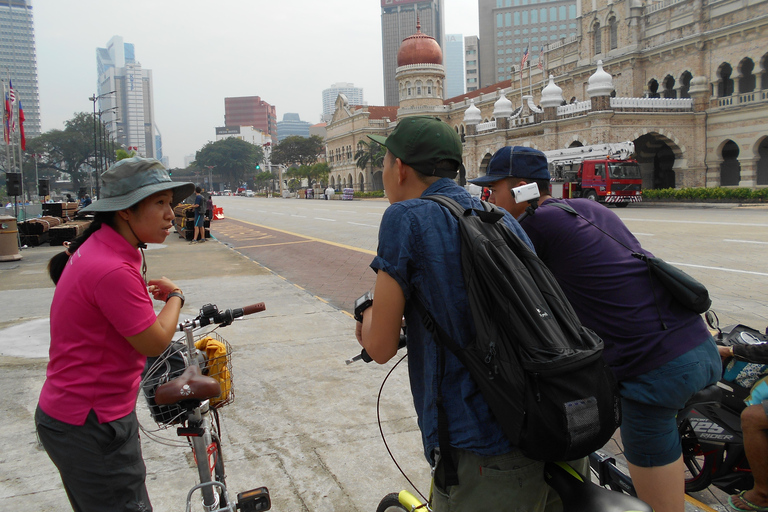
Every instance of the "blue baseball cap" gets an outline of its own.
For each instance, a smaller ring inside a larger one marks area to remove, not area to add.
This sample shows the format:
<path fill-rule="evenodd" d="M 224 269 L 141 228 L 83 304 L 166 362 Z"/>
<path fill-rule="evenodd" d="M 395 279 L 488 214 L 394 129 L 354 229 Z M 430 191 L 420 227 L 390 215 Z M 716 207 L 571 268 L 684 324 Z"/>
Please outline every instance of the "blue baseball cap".
<path fill-rule="evenodd" d="M 468 181 L 474 185 L 485 186 L 508 177 L 535 180 L 549 180 L 550 176 L 546 156 L 540 151 L 529 147 L 517 146 L 505 146 L 494 153 L 486 169 L 486 175 Z"/>

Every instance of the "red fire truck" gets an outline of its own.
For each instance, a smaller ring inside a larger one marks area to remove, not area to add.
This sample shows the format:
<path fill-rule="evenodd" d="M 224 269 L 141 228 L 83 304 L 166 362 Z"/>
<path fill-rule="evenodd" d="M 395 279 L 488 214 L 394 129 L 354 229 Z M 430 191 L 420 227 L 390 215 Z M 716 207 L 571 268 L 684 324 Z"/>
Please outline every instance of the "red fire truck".
<path fill-rule="evenodd" d="M 548 151 L 544 151 L 548 161 L 551 178 L 552 196 L 556 198 L 571 198 L 582 197 L 622 207 L 631 202 L 638 202 L 642 200 L 642 178 L 639 165 L 633 158 L 635 149 L 632 141 L 626 142 L 600 144 Z"/>

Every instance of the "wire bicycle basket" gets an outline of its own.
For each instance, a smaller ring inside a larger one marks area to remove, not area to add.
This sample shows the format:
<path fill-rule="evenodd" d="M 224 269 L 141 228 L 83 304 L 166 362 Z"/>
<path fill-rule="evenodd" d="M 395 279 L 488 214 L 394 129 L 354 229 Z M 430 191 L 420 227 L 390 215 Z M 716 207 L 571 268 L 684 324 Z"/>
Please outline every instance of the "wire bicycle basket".
<path fill-rule="evenodd" d="M 161 355 L 148 358 L 142 377 L 141 388 L 151 415 L 160 428 L 166 428 L 180 423 L 186 419 L 187 409 L 180 404 L 158 405 L 155 401 L 155 392 L 157 387 L 181 375 L 190 363 L 187 347 L 182 341 L 173 341 Z M 202 373 L 219 381 L 222 392 L 220 396 L 209 399 L 209 406 L 217 409 L 234 402 L 234 396 L 231 345 L 214 331 L 194 337 L 196 348 L 192 364 L 200 364 Z"/>

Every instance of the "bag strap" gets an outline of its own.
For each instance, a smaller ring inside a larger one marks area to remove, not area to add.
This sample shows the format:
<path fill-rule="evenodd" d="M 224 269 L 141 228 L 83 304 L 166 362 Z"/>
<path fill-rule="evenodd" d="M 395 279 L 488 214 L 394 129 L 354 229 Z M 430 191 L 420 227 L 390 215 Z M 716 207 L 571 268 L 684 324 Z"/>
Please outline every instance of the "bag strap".
<path fill-rule="evenodd" d="M 439 457 L 443 461 L 444 477 L 443 486 L 459 485 L 457 465 L 453 458 L 450 446 L 447 413 L 445 409 L 442 391 L 442 382 L 445 371 L 445 347 L 447 347 L 458 357 L 459 346 L 434 319 L 416 293 L 411 295 L 411 303 L 419 314 L 425 327 L 432 335 L 436 342 L 438 362 L 438 388 L 436 404 L 438 416 L 437 428 L 438 432 Z"/>
<path fill-rule="evenodd" d="M 473 212 L 485 222 L 494 223 L 500 220 L 504 217 L 504 213 L 499 208 L 492 204 L 485 201 L 481 201 L 484 210 L 470 208 L 466 209 L 453 199 L 443 195 L 436 194 L 420 197 L 423 199 L 434 201 L 448 209 L 454 217 L 459 218 L 463 216 L 470 216 Z"/>
<path fill-rule="evenodd" d="M 554 206 L 575 216 L 585 221 L 598 230 L 628 250 L 632 256 L 646 263 L 649 279 L 653 283 L 651 265 L 647 255 L 643 253 L 635 251 L 625 244 L 579 213 L 569 205 L 561 203 L 553 202 L 548 204 Z M 651 289 L 658 316 L 663 330 L 667 330 L 667 326 L 662 317 L 654 287 L 651 285 Z"/>

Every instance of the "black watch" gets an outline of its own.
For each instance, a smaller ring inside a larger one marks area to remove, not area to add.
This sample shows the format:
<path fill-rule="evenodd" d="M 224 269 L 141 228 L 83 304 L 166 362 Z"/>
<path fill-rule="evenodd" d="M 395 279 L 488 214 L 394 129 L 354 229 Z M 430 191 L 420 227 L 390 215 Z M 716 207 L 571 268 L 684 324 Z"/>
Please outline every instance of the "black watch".
<path fill-rule="evenodd" d="M 181 302 L 181 307 L 183 307 L 185 302 L 185 298 L 182 292 L 180 290 L 178 291 L 173 291 L 169 293 L 166 299 L 166 303 L 172 297 L 176 297 L 180 298 Z"/>
<path fill-rule="evenodd" d="M 370 291 L 368 291 L 356 300 L 354 306 L 354 317 L 356 321 L 361 322 L 363 321 L 363 312 L 373 304 L 373 296 Z"/>

